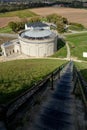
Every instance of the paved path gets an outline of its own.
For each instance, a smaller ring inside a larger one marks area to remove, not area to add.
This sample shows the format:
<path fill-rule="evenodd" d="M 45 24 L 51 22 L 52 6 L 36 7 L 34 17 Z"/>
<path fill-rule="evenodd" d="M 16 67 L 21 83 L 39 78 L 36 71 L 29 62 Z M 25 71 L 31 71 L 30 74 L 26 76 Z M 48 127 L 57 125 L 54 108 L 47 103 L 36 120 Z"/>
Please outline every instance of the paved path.
<path fill-rule="evenodd" d="M 75 113 L 74 96 L 72 94 L 73 87 L 72 82 L 72 71 L 73 65 L 71 61 L 66 67 L 65 70 L 64 70 L 60 80 L 56 86 L 56 88 L 54 92 L 51 96 L 48 102 L 42 105 L 42 108 L 38 116 L 35 120 L 35 123 L 32 129 L 33 130 L 77 130 L 76 127 L 75 114 L 73 113 Z"/>
<path fill-rule="evenodd" d="M 66 42 L 67 52 L 67 59 L 71 60 L 70 59 L 71 55 L 70 54 L 70 48 L 68 44 L 68 42 Z"/>
<path fill-rule="evenodd" d="M 0 36 L 5 37 L 7 37 L 18 38 L 18 34 L 14 34 L 6 33 L 0 33 Z"/>
<path fill-rule="evenodd" d="M 69 35 L 76 34 L 87 33 L 87 31 L 73 31 L 70 33 L 65 33 L 63 34 L 64 36 Z"/>

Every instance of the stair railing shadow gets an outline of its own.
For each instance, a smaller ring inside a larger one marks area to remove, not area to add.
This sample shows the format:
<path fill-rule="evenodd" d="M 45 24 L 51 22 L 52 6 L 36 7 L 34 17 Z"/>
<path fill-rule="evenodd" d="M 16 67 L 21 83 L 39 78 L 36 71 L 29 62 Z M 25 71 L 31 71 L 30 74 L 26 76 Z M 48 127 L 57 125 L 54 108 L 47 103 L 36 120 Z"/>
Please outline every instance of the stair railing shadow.
<path fill-rule="evenodd" d="M 81 99 L 83 103 L 85 112 L 85 120 L 87 120 L 87 82 L 85 82 L 85 81 L 78 69 L 77 69 L 75 65 L 74 64 L 73 71 L 73 78 L 74 86 L 73 93 L 78 96 L 80 96 Z"/>

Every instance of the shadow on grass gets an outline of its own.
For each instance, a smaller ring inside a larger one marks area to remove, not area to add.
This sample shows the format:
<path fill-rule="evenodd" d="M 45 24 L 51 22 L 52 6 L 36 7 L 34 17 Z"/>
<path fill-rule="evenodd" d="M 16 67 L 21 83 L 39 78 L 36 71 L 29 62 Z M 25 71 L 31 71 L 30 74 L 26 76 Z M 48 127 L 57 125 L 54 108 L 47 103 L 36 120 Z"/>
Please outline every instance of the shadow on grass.
<path fill-rule="evenodd" d="M 83 79 L 86 83 L 87 81 L 87 69 L 83 69 L 78 72 L 81 74 L 82 81 Z"/>
<path fill-rule="evenodd" d="M 57 51 L 50 57 L 59 58 L 65 58 L 67 54 L 65 43 L 64 39 L 60 38 L 58 38 L 57 43 Z"/>
<path fill-rule="evenodd" d="M 58 50 L 65 46 L 65 43 L 64 39 L 60 38 L 58 38 L 57 45 L 57 50 Z"/>

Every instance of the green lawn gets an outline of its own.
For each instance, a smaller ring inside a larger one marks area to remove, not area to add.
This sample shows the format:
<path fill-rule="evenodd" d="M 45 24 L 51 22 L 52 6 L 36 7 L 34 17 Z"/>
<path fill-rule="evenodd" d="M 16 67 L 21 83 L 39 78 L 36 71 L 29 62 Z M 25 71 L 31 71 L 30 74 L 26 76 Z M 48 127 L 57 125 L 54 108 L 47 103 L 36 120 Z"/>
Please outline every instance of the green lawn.
<path fill-rule="evenodd" d="M 40 80 L 42 80 L 44 76 L 45 76 L 51 72 L 56 68 L 62 64 L 66 62 L 66 61 L 53 60 L 49 59 L 45 60 L 47 59 L 36 59 L 34 60 L 19 60 L 6 62 L 0 63 L 0 103 L 4 103 L 9 101 L 24 91 L 29 88 L 35 83 Z"/>
<path fill-rule="evenodd" d="M 76 67 L 77 67 L 84 78 L 87 83 L 87 63 L 82 62 L 84 63 L 80 62 L 82 63 L 75 62 Z"/>
<path fill-rule="evenodd" d="M 13 33 L 12 29 L 8 26 L 1 28 L 0 29 L 0 33 Z"/>
<path fill-rule="evenodd" d="M 66 58 L 67 53 L 67 49 L 65 44 L 64 41 L 63 41 L 60 39 L 58 39 L 58 46 L 57 44 L 58 48 L 58 51 L 54 53 L 51 57 L 60 58 Z"/>
<path fill-rule="evenodd" d="M 84 26 L 84 28 L 78 26 L 72 25 L 70 25 L 69 28 L 71 30 L 78 31 L 82 31 L 87 30 Z"/>
<path fill-rule="evenodd" d="M 4 13 L 0 13 L 0 17 L 11 17 L 18 16 L 20 18 L 25 18 L 34 16 L 38 16 L 36 14 L 32 12 L 28 9 L 24 9 L 26 10 L 13 11 Z"/>
<path fill-rule="evenodd" d="M 77 59 L 83 60 L 87 60 L 87 58 L 83 58 L 83 52 L 87 52 L 87 33 L 81 33 L 79 34 L 74 34 L 66 36 L 66 40 L 68 41 L 70 48 L 71 53 L 71 57 L 73 57 Z"/>

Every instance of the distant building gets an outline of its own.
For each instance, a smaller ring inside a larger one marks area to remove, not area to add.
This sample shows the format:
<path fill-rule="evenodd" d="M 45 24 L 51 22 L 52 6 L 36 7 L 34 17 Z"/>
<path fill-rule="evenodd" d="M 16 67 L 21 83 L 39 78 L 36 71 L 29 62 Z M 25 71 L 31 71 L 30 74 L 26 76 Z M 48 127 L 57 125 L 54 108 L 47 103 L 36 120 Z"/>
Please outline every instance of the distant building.
<path fill-rule="evenodd" d="M 50 26 L 44 23 L 40 22 L 35 22 L 33 23 L 29 23 L 25 24 L 25 30 L 30 29 L 50 29 Z"/>
<path fill-rule="evenodd" d="M 51 31 L 49 26 L 43 23 L 37 24 L 39 23 L 34 23 L 30 24 L 26 24 L 25 27 L 29 27 L 30 28 L 25 28 L 27 29 L 23 31 L 19 34 L 18 39 L 10 41 L 10 42 L 3 43 L 1 46 L 3 54 L 5 55 L 3 56 L 7 56 L 12 55 L 16 53 L 21 54 L 21 53 L 27 55 L 31 57 L 46 57 L 51 55 L 54 54 L 55 51 L 57 51 L 57 39 L 58 37 L 56 32 L 52 31 Z"/>

